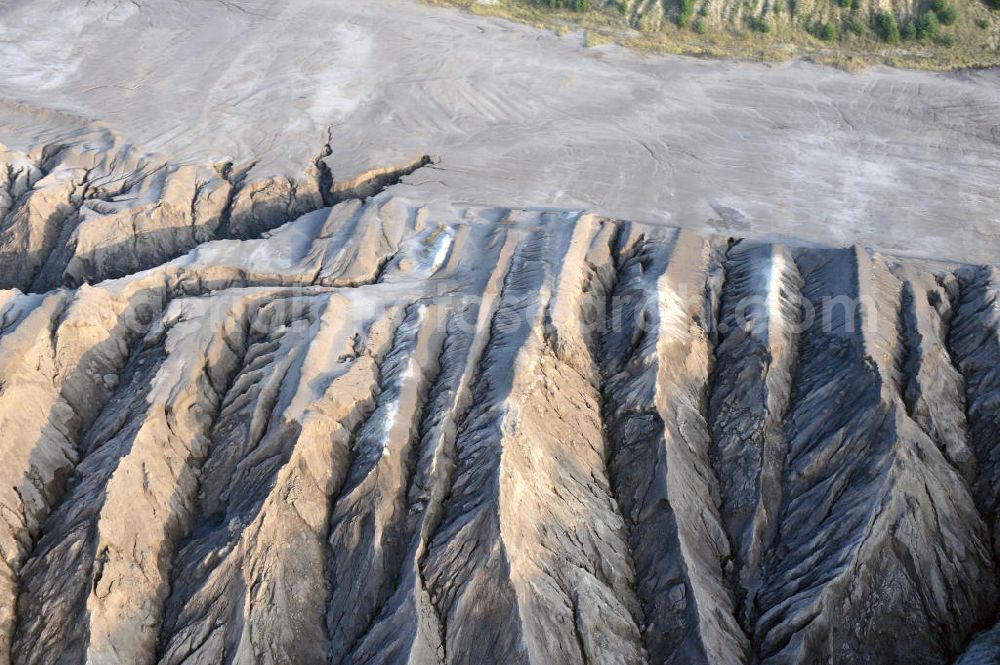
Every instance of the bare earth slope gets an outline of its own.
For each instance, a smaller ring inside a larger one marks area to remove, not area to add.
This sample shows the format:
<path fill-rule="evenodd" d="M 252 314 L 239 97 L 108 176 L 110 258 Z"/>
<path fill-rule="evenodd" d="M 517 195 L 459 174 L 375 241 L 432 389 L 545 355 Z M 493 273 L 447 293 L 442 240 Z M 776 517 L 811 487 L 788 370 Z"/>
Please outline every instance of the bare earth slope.
<path fill-rule="evenodd" d="M 995 71 L 951 77 L 884 70 L 857 77 L 804 65 L 759 66 L 648 59 L 613 50 L 589 54 L 543 33 L 391 0 L 315 2 L 284 3 L 12 3 L 2 9 L 0 165 L 0 597 L 0 663 L 660 664 L 991 663 L 1000 653 L 1000 415 L 1000 275 L 996 270 L 1000 99 Z"/>
<path fill-rule="evenodd" d="M 260 239 L 211 241 L 178 259 L 128 277 L 37 296 L 5 291 L 1 345 L 5 533 L 0 656 L 13 662 L 217 663 L 221 662 L 674 663 L 949 662 L 996 613 L 996 371 L 1000 348 L 993 269 L 938 269 L 860 249 L 801 249 L 609 220 L 583 213 L 458 207 L 443 215 L 388 193 L 312 212 Z"/>

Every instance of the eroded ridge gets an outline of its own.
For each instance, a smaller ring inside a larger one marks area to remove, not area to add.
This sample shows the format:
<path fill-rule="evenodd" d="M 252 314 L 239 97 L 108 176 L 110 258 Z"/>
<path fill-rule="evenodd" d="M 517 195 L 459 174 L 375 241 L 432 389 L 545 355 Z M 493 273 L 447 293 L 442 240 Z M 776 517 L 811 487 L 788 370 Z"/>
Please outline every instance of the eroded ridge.
<path fill-rule="evenodd" d="M 332 153 L 329 143 L 323 145 L 314 161 L 297 177 L 256 177 L 253 163 L 237 164 L 227 161 L 212 165 L 173 164 L 158 155 L 144 152 L 108 129 L 98 128 L 66 136 L 27 154 L 0 149 L 0 287 L 40 292 L 129 275 L 181 255 L 200 244 L 220 238 L 252 239 L 301 215 L 351 199 L 363 199 L 379 192 L 432 161 L 424 154 L 407 163 L 382 167 L 344 179 L 331 172 L 324 159 Z"/>
<path fill-rule="evenodd" d="M 805 249 L 616 221 L 578 212 L 423 205 L 384 190 L 380 173 L 340 188 L 368 197 L 338 201 L 320 194 L 308 213 L 282 203 L 261 227 L 230 213 L 210 235 L 186 237 L 133 263 L 108 254 L 101 270 L 65 281 L 79 246 L 55 238 L 36 262 L 27 245 L 15 252 L 36 293 L 0 290 L 0 520 L 0 662 L 239 663 L 672 663 L 953 662 L 997 616 L 996 367 L 1000 344 L 994 269 L 933 266 L 858 249 Z M 61 172 L 83 157 L 71 146 L 5 170 L 4 229 L 14 229 Z M 114 185 L 134 194 L 171 170 L 138 163 L 146 176 Z M 995 630 L 976 638 L 963 663 L 996 654 Z M 86 215 L 73 208 L 52 234 L 77 233 Z M 231 167 L 217 187 L 249 187 Z M 127 149 L 114 168 L 132 169 Z M 332 192 L 328 173 L 314 180 Z"/>

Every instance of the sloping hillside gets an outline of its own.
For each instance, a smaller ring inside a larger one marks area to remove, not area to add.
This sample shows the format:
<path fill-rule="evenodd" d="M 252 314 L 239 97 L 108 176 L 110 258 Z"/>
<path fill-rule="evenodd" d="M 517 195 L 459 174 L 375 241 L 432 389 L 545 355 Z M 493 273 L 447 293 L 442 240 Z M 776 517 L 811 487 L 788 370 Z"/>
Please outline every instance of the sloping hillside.
<path fill-rule="evenodd" d="M 843 66 L 862 66 L 883 62 L 902 66 L 941 69 L 1000 65 L 1000 3 L 996 0 L 476 0 L 444 0 L 481 13 L 505 16 L 562 31 L 583 27 L 591 44 L 615 41 L 647 49 L 682 53 L 771 60 L 799 56 Z"/>
<path fill-rule="evenodd" d="M 0 662 L 37 665 L 82 662 L 163 665 L 288 663 L 734 665 L 824 662 L 947 665 L 997 616 L 1000 495 L 997 427 L 1000 281 L 993 267 L 927 264 L 859 248 L 806 248 L 626 222 L 572 211 L 434 206 L 373 187 L 350 192 L 323 178 L 299 181 L 293 204 L 285 187 L 203 173 L 199 187 L 182 187 L 184 170 L 166 166 L 167 182 L 121 152 L 96 156 L 59 212 L 40 204 L 55 173 L 81 157 L 69 147 L 40 162 L 25 154 L 3 164 L 12 201 L 4 220 L 19 239 L 50 235 L 76 239 L 51 249 L 22 242 L 12 251 L 34 293 L 0 289 L 0 631 Z M 971 661 L 996 655 L 993 633 L 984 633 L 967 656 Z M 392 178 L 420 178 L 427 165 Z M 122 182 L 112 193 L 94 183 Z"/>

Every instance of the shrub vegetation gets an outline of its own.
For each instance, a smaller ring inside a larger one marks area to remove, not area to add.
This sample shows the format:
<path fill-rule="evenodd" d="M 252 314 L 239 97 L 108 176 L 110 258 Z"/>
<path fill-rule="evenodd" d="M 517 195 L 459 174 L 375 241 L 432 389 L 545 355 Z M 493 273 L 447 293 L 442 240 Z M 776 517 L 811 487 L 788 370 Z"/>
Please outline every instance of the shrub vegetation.
<path fill-rule="evenodd" d="M 876 22 L 879 33 L 883 40 L 890 44 L 897 44 L 900 40 L 900 29 L 895 14 L 888 11 L 884 11 L 878 15 Z"/>
<path fill-rule="evenodd" d="M 538 0 L 538 3 L 553 9 L 570 9 L 574 11 L 581 12 L 587 11 L 590 7 L 590 0 Z"/>
<path fill-rule="evenodd" d="M 940 23 L 936 14 L 933 10 L 928 10 L 917 19 L 915 27 L 916 35 L 918 39 L 924 39 L 931 40 L 935 39 L 940 35 L 941 27 Z"/>
<path fill-rule="evenodd" d="M 946 0 L 933 0 L 931 7 L 938 19 L 941 25 L 949 26 L 955 23 L 957 16 L 957 11 L 955 5 L 947 2 Z"/>
<path fill-rule="evenodd" d="M 851 16 L 846 19 L 844 24 L 847 31 L 855 35 L 859 35 L 863 34 L 865 27 L 863 22 L 857 16 Z"/>
<path fill-rule="evenodd" d="M 677 20 L 677 25 L 682 28 L 686 27 L 690 24 L 694 14 L 695 4 L 695 0 L 679 0 L 679 7 L 680 9 Z"/>

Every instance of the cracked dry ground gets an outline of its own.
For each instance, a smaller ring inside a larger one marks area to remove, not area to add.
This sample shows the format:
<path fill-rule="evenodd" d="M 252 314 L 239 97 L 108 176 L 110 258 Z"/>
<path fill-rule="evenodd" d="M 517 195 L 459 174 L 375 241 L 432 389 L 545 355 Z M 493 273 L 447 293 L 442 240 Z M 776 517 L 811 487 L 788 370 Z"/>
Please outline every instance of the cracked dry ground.
<path fill-rule="evenodd" d="M 1000 274 L 992 267 L 938 265 L 884 256 L 862 248 L 800 248 L 635 224 L 572 212 L 427 206 L 384 189 L 429 161 L 426 157 L 342 183 L 317 160 L 302 180 L 249 181 L 245 166 L 181 167 L 144 158 L 112 139 L 3 155 L 0 299 L 0 663 L 483 663 L 964 663 L 996 662 L 1000 535 Z"/>

